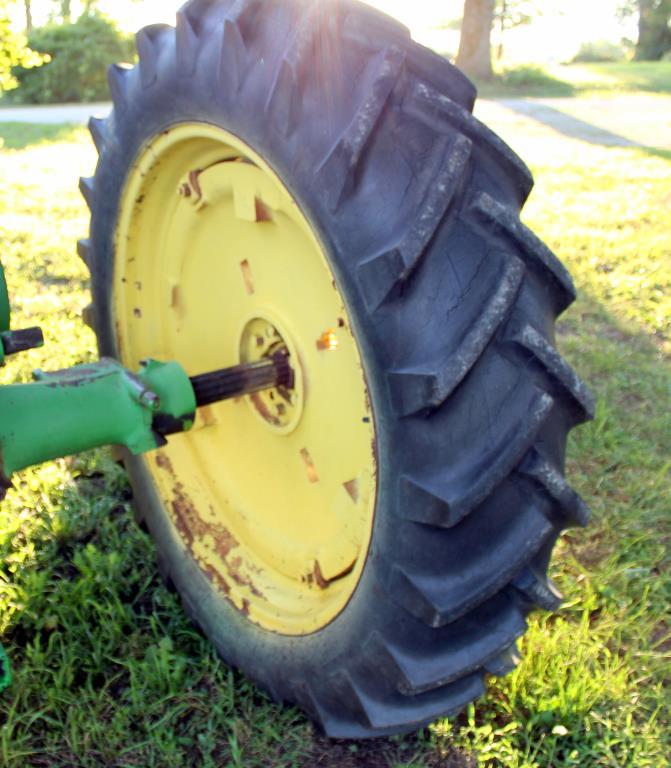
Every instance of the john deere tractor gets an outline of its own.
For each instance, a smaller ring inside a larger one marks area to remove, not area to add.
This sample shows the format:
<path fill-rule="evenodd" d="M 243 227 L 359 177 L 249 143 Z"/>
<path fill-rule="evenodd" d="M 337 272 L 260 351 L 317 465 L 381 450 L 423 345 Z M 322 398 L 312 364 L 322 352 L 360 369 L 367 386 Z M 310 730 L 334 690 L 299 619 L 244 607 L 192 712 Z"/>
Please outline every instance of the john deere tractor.
<path fill-rule="evenodd" d="M 553 545 L 563 528 L 587 523 L 588 510 L 563 477 L 567 432 L 593 414 L 593 398 L 554 346 L 554 322 L 576 297 L 570 276 L 553 254 L 518 218 L 533 182 L 524 162 L 471 114 L 476 90 L 449 62 L 412 41 L 402 25 L 355 0 L 190 0 L 178 14 L 176 26 L 150 26 L 137 34 L 138 65 L 111 67 L 109 79 L 114 108 L 110 118 L 89 123 L 99 157 L 95 176 L 80 181 L 91 215 L 90 235 L 78 247 L 90 271 L 93 302 L 87 316 L 98 337 L 102 362 L 56 373 L 38 373 L 36 383 L 0 389 L 3 477 L 29 464 L 103 444 L 121 444 L 140 519 L 155 541 L 160 570 L 180 593 L 186 610 L 228 662 L 244 671 L 276 699 L 299 704 L 332 737 L 367 737 L 410 731 L 458 710 L 483 693 L 487 676 L 507 673 L 517 662 L 516 643 L 533 608 L 556 609 L 562 599 L 546 576 Z M 39 342 L 39 333 L 11 333 L 5 307 L 2 338 L 6 354 Z"/>

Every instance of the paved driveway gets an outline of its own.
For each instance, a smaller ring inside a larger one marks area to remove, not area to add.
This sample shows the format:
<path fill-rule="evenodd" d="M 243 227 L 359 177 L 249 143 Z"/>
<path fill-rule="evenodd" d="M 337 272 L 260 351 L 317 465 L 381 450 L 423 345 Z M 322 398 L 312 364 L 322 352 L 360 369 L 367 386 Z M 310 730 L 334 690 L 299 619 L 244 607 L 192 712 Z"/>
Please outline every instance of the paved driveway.
<path fill-rule="evenodd" d="M 91 115 L 102 117 L 107 116 L 111 110 L 111 103 L 95 103 L 82 105 L 78 104 L 38 106 L 28 106 L 0 108 L 0 122 L 20 122 L 46 124 L 54 124 L 73 123 L 86 124 Z"/>
<path fill-rule="evenodd" d="M 535 132 L 534 125 L 546 135 L 548 131 L 592 144 L 608 147 L 635 147 L 671 149 L 671 97 L 666 95 L 634 93 L 592 98 L 513 99 L 481 100 L 476 107 L 476 114 L 484 122 L 507 134 L 514 131 L 517 125 L 525 131 Z"/>
<path fill-rule="evenodd" d="M 510 99 L 482 100 L 477 103 L 476 113 L 483 121 L 505 134 L 515 129 L 515 122 L 527 122 L 526 129 L 533 128 L 529 123 L 535 123 L 538 128 L 549 129 L 568 137 L 599 145 L 624 147 L 639 146 L 651 148 L 671 149 L 671 97 L 654 94 L 635 93 L 594 98 Z M 55 105 L 0 108 L 0 122 L 23 122 L 48 124 L 69 123 L 85 124 L 91 115 L 103 117 L 110 113 L 111 106 L 108 102 L 83 105 Z"/>

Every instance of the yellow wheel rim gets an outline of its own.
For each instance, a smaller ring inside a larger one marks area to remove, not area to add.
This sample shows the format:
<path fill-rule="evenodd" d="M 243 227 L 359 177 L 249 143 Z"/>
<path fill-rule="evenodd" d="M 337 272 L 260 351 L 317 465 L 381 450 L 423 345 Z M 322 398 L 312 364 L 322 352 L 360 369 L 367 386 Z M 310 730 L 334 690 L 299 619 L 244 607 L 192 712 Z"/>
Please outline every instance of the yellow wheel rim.
<path fill-rule="evenodd" d="M 200 409 L 193 431 L 172 438 L 164 450 L 143 459 L 165 509 L 185 545 L 217 589 L 250 620 L 270 630 L 289 635 L 309 634 L 331 622 L 345 606 L 360 579 L 371 537 L 376 491 L 375 433 L 363 367 L 346 309 L 324 250 L 302 211 L 274 171 L 242 140 L 214 126 L 190 122 L 166 131 L 143 148 L 131 171 L 122 198 L 116 234 L 113 305 L 119 351 L 124 364 L 134 369 L 143 358 L 176 359 L 193 375 L 260 358 L 278 344 L 288 348 L 297 383 L 290 393 L 275 390 Z"/>

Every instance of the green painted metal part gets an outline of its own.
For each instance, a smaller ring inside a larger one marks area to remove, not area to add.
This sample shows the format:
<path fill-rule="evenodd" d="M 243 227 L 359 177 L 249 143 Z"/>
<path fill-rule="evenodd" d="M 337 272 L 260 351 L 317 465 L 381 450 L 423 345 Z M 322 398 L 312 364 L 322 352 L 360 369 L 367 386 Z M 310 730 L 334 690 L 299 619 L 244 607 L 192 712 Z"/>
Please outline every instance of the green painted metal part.
<path fill-rule="evenodd" d="M 5 275 L 1 265 L 0 266 L 0 332 L 10 331 L 10 305 L 8 292 Z"/>
<path fill-rule="evenodd" d="M 0 386 L 0 500 L 11 485 L 10 475 L 20 469 L 81 451 L 112 444 L 124 445 L 133 453 L 137 454 L 157 448 L 166 443 L 164 435 L 189 429 L 193 424 L 196 407 L 196 397 L 188 376 L 182 367 L 175 362 L 163 363 L 152 360 L 145 361 L 138 375 L 130 373 L 114 360 L 104 359 L 99 362 L 53 373 L 35 372 L 35 383 Z M 11 684 L 12 676 L 7 656 L 0 644 L 0 693 Z"/>
<path fill-rule="evenodd" d="M 196 408 L 195 395 L 187 374 L 177 362 L 146 361 L 136 376 L 112 359 L 103 359 L 99 362 L 53 373 L 35 372 L 35 383 L 12 385 L 0 388 L 0 486 L 9 487 L 11 474 L 21 469 L 53 459 L 101 446 L 113 444 L 123 445 L 136 455 L 165 445 L 164 434 L 187 430 L 192 426 Z"/>
<path fill-rule="evenodd" d="M 0 387 L 0 500 L 11 485 L 11 476 L 14 472 L 39 463 L 97 447 L 113 444 L 123 445 L 136 455 L 165 445 L 165 435 L 190 429 L 195 419 L 196 396 L 188 375 L 178 363 L 146 360 L 137 374 L 132 374 L 111 358 L 53 373 L 35 372 L 33 383 Z M 0 263 L 0 365 L 4 364 L 5 356 L 43 345 L 43 336 L 38 328 L 13 331 L 10 326 L 10 304 L 4 271 Z M 10 663 L 4 650 L 0 644 L 0 693 L 12 683 Z"/>
<path fill-rule="evenodd" d="M 15 331 L 10 330 L 10 303 L 4 271 L 0 263 L 0 366 L 4 364 L 6 356 L 37 347 L 43 346 L 44 341 L 42 332 L 38 327 Z"/>
<path fill-rule="evenodd" d="M 123 445 L 133 454 L 141 454 L 165 445 L 167 435 L 188 431 L 193 426 L 197 405 L 203 405 L 276 386 L 293 387 L 293 374 L 287 355 L 277 354 L 271 358 L 190 378 L 177 362 L 142 361 L 140 372 L 133 374 L 112 358 L 51 373 L 36 370 L 33 383 L 0 386 L 0 501 L 12 484 L 11 477 L 15 472 L 46 461 L 107 445 Z M 0 366 L 7 356 L 40 346 L 44 343 L 40 328 L 12 330 L 10 326 L 10 305 L 4 272 L 0 263 Z M 0 644 L 0 692 L 11 684 L 11 673 L 8 659 Z"/>
<path fill-rule="evenodd" d="M 0 644 L 0 693 L 11 685 L 12 677 L 9 660 L 2 646 Z"/>

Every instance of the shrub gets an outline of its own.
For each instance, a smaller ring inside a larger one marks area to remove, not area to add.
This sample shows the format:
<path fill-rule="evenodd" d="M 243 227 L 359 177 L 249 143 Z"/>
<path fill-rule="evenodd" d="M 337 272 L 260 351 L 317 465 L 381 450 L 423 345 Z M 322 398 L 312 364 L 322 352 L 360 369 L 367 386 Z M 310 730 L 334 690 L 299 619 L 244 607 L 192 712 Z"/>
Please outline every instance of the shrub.
<path fill-rule="evenodd" d="M 539 66 L 533 65 L 522 65 L 502 71 L 499 78 L 505 85 L 516 88 L 523 88 L 539 86 L 544 86 L 550 83 L 554 83 L 555 79 Z"/>
<path fill-rule="evenodd" d="M 502 70 L 497 76 L 498 85 L 508 90 L 525 95 L 538 94 L 559 96 L 570 95 L 574 92 L 571 84 L 557 78 L 539 66 L 528 64 L 524 64 Z"/>
<path fill-rule="evenodd" d="M 616 62 L 625 60 L 626 54 L 624 47 L 606 40 L 599 40 L 601 41 L 586 42 L 582 44 L 578 52 L 573 58 L 571 63 L 587 63 Z"/>
<path fill-rule="evenodd" d="M 50 60 L 39 68 L 31 69 L 16 67 L 13 72 L 19 84 L 16 98 L 25 103 L 54 103 L 94 101 L 109 98 L 106 73 L 108 66 L 116 61 L 131 60 L 134 53 L 131 38 L 121 33 L 112 21 L 99 14 L 85 14 L 72 24 L 51 24 L 35 30 L 29 37 L 30 49 L 48 56 Z"/>

